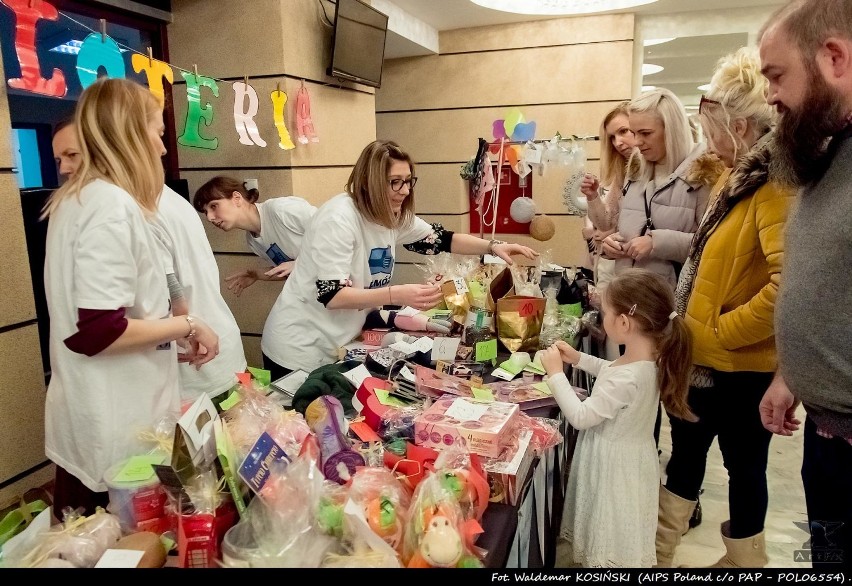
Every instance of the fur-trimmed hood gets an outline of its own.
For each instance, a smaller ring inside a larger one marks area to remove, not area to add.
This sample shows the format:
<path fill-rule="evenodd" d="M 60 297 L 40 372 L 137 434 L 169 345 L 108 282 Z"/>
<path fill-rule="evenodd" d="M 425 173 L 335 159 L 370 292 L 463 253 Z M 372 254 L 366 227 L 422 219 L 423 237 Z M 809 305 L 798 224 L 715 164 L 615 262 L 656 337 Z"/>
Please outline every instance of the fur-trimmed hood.
<path fill-rule="evenodd" d="M 752 194 L 770 180 L 770 173 L 769 166 L 774 145 L 771 132 L 761 138 L 748 153 L 743 156 L 736 167 L 732 172 L 724 188 L 727 193 L 728 201 L 734 202 L 745 196 Z"/>

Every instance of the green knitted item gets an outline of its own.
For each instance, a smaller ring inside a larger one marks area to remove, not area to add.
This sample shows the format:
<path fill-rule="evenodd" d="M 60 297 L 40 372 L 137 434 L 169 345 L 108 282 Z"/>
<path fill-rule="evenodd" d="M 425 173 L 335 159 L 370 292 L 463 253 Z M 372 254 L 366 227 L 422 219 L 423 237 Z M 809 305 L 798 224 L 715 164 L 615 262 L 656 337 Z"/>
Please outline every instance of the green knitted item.
<path fill-rule="evenodd" d="M 356 390 L 350 381 L 343 376 L 342 372 L 348 372 L 363 363 L 357 361 L 344 361 L 323 366 L 312 371 L 293 397 L 292 408 L 304 415 L 307 407 L 311 402 L 323 395 L 330 395 L 339 399 L 347 416 L 355 413 L 352 404 L 352 399 Z"/>

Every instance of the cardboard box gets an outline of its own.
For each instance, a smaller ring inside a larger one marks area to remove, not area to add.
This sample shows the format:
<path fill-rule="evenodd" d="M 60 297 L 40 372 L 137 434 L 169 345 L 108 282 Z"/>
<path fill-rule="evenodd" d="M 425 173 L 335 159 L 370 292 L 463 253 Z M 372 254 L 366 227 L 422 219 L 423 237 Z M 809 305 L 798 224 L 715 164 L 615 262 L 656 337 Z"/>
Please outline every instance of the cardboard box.
<path fill-rule="evenodd" d="M 519 413 L 518 405 L 507 403 L 481 401 L 473 398 L 445 395 L 435 402 L 432 406 L 415 418 L 414 438 L 416 444 L 440 450 L 453 445 L 464 445 L 469 452 L 496 459 L 503 451 Z"/>
<path fill-rule="evenodd" d="M 490 459 L 485 461 L 483 466 L 488 475 L 488 480 L 491 492 L 489 501 L 494 502 L 499 502 L 516 506 L 521 497 L 524 485 L 535 457 L 534 451 L 530 445 L 532 434 L 532 430 L 525 430 L 519 438 L 517 446 L 507 448 L 508 455 L 504 454 L 507 459 Z"/>

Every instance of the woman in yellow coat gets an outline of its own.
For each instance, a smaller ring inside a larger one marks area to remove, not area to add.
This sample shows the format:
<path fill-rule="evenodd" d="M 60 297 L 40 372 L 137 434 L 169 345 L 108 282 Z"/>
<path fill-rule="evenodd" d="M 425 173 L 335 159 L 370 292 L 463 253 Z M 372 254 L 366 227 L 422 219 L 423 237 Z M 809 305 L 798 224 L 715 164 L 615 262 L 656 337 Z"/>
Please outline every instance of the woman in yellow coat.
<path fill-rule="evenodd" d="M 729 168 L 716 183 L 706 212 L 692 242 L 677 286 L 678 313 L 682 314 L 693 338 L 693 365 L 689 405 L 700 421 L 690 422 L 671 417 L 672 449 L 665 487 L 661 487 L 657 545 L 658 566 L 671 565 L 676 547 L 687 526 L 705 474 L 706 456 L 714 437 L 718 437 L 729 479 L 729 519 L 720 527 L 727 554 L 715 564 L 721 567 L 763 567 L 767 562 L 763 532 L 768 501 L 766 470 L 770 434 L 762 425 L 757 407 L 777 368 L 774 335 L 774 306 L 782 267 L 784 225 L 794 193 L 770 178 L 768 169 L 772 150 L 771 129 L 774 111 L 765 101 L 765 84 L 756 50 L 743 48 L 719 61 L 706 96 L 701 99 L 699 115 L 711 148 Z"/>

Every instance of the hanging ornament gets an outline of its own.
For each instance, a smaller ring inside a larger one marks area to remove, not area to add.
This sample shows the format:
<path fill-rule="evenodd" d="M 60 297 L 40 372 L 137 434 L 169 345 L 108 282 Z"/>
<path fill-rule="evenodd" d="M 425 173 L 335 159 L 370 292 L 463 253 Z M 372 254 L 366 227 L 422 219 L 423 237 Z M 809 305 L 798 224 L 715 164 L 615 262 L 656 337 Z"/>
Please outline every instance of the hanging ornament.
<path fill-rule="evenodd" d="M 530 224 L 530 235 L 537 240 L 542 241 L 550 240 L 555 234 L 555 223 L 547 215 L 542 214 L 535 217 Z"/>
<path fill-rule="evenodd" d="M 588 207 L 587 199 L 580 191 L 580 187 L 585 174 L 583 169 L 572 174 L 566 182 L 563 188 L 563 201 L 570 215 L 582 216 L 586 215 Z"/>
<path fill-rule="evenodd" d="M 535 216 L 536 212 L 536 206 L 532 198 L 528 197 L 519 197 L 513 201 L 510 207 L 510 216 L 516 223 L 526 224 L 531 222 Z"/>

